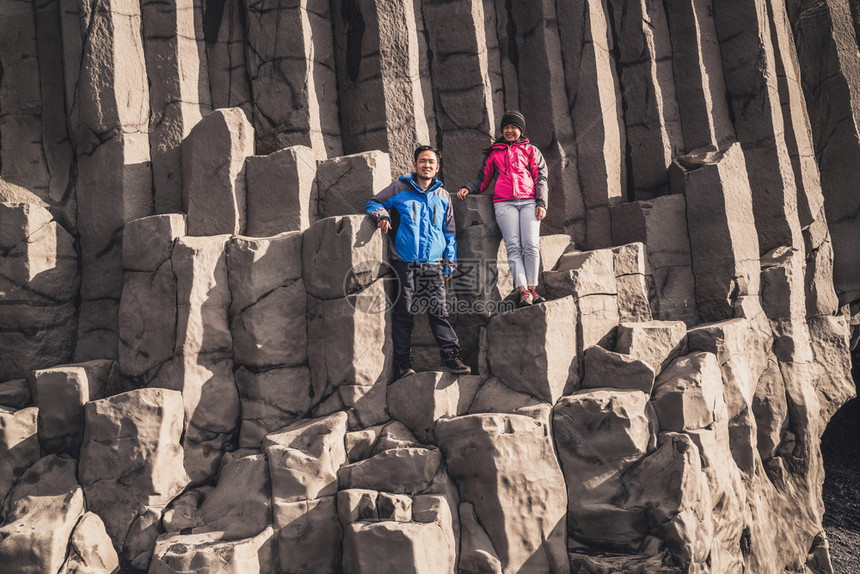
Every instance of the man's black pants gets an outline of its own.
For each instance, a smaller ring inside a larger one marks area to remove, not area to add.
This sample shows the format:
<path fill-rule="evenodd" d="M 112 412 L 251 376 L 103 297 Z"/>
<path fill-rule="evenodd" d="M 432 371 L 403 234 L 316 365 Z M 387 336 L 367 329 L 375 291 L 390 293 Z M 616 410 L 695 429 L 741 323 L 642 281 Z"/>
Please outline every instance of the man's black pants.
<path fill-rule="evenodd" d="M 393 340 L 395 365 L 401 365 L 407 362 L 411 356 L 411 338 L 413 327 L 413 315 L 427 311 L 432 332 L 439 347 L 442 360 L 446 360 L 459 355 L 460 348 L 457 335 L 448 320 L 446 301 L 445 282 L 442 265 L 438 263 L 424 265 L 394 260 L 390 262 L 395 270 L 398 281 L 398 294 L 392 313 Z"/>

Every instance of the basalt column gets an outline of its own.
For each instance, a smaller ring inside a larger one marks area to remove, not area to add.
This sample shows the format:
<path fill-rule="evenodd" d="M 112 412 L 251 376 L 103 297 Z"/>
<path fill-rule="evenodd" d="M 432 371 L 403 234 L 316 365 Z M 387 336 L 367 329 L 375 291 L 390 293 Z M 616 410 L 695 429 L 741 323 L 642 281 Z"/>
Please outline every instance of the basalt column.
<path fill-rule="evenodd" d="M 568 100 L 574 127 L 577 170 L 586 210 L 586 245 L 591 249 L 611 246 L 609 206 L 619 203 L 626 194 L 626 174 L 623 153 L 625 136 L 615 63 L 612 56 L 614 41 L 608 26 L 605 0 L 567 0 L 557 3 L 561 44 L 563 50 Z"/>
<path fill-rule="evenodd" d="M 6 0 L 0 4 L 0 27 L 3 31 L 0 41 L 0 201 L 24 201 L 51 205 L 63 225 L 70 228 L 74 221 L 74 197 L 69 191 L 69 178 L 72 150 L 68 141 L 62 83 L 62 49 L 49 39 L 59 35 L 59 17 L 57 3 L 37 5 L 30 1 Z"/>
<path fill-rule="evenodd" d="M 80 22 L 64 19 L 63 35 L 81 34 L 82 54 L 71 113 L 77 148 L 78 169 L 77 194 L 82 271 L 78 339 L 75 356 L 77 360 L 115 357 L 117 353 L 117 330 L 119 301 L 122 288 L 121 238 L 124 222 L 151 214 L 153 204 L 149 141 L 149 92 L 140 29 L 141 25 L 140 4 L 129 0 L 98 0 L 93 3 L 83 2 L 79 5 Z"/>
<path fill-rule="evenodd" d="M 516 23 L 516 40 L 519 57 L 518 76 L 520 95 L 520 108 L 525 111 L 527 123 L 526 135 L 544 154 L 549 172 L 550 195 L 544 232 L 568 232 L 577 243 L 586 243 L 585 224 L 585 213 L 580 186 L 576 173 L 576 152 L 572 122 L 568 102 L 565 96 L 565 79 L 555 2 L 543 1 L 511 4 L 511 15 Z"/>
<path fill-rule="evenodd" d="M 375 149 L 386 151 L 391 155 L 392 175 L 398 175 L 411 170 L 413 148 L 420 143 L 429 143 L 429 131 L 420 79 L 419 47 L 416 32 L 415 12 L 412 0 L 398 0 L 390 2 L 374 2 L 370 0 L 348 0 L 338 4 L 333 13 L 335 53 L 340 104 L 343 151 L 348 154 Z"/>
<path fill-rule="evenodd" d="M 263 156 L 288 146 L 301 145 L 312 148 L 318 161 L 333 156 L 341 155 L 340 128 L 338 124 L 337 90 L 332 43 L 330 4 L 327 0 L 294 0 L 287 2 L 276 0 L 248 0 L 247 5 L 247 64 L 254 104 L 254 123 L 257 139 L 257 152 Z"/>
<path fill-rule="evenodd" d="M 860 256 L 856 247 L 860 241 L 860 226 L 856 223 L 860 209 L 860 196 L 853 191 L 857 186 L 857 170 L 849 168 L 860 161 L 860 64 L 857 57 L 857 27 L 859 6 L 856 1 L 832 0 L 813 2 L 806 0 L 787 0 L 786 7 L 796 43 L 800 80 L 807 103 L 815 154 L 820 174 L 828 225 L 832 237 L 834 256 L 834 282 L 842 304 L 860 298 Z M 852 11 L 855 23 L 852 27 Z"/>
<path fill-rule="evenodd" d="M 424 0 L 423 5 L 424 22 L 428 31 L 429 45 L 434 57 L 432 72 L 437 109 L 437 119 L 441 133 L 440 139 L 445 158 L 444 175 L 448 190 L 452 192 L 474 178 L 483 157 L 483 151 L 498 128 L 490 74 L 490 64 L 486 47 L 488 35 L 495 35 L 495 29 L 485 30 L 485 16 L 482 2 L 449 2 L 434 0 Z"/>
<path fill-rule="evenodd" d="M 203 16 L 200 0 L 144 0 L 141 4 L 144 44 L 148 77 L 152 79 L 150 90 L 150 100 L 152 111 L 150 122 L 150 141 L 153 173 L 154 205 L 155 213 L 177 213 L 182 211 L 181 141 L 201 118 L 212 109 L 203 32 Z"/>
<path fill-rule="evenodd" d="M 628 178 L 632 181 L 631 199 L 646 200 L 667 193 L 667 169 L 673 158 L 684 146 L 672 67 L 672 56 L 664 4 L 642 0 L 608 0 L 609 17 L 617 44 L 620 85 L 623 96 L 627 143 Z"/>

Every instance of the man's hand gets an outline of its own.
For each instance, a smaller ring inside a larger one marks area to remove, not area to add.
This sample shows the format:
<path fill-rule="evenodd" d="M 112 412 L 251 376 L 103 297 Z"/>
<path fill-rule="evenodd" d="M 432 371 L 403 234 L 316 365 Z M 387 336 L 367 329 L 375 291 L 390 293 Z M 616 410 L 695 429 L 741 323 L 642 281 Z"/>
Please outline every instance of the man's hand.
<path fill-rule="evenodd" d="M 377 225 L 379 229 L 381 229 L 383 233 L 387 234 L 392 228 L 390 221 L 387 219 L 380 219 Z"/>
<path fill-rule="evenodd" d="M 546 216 L 546 210 L 544 207 L 540 206 L 536 206 L 536 209 L 535 216 L 538 222 L 539 221 L 543 220 Z"/>
<path fill-rule="evenodd" d="M 462 187 L 458 190 L 457 195 L 457 197 L 461 200 L 465 199 L 465 197 L 470 193 L 467 187 Z"/>

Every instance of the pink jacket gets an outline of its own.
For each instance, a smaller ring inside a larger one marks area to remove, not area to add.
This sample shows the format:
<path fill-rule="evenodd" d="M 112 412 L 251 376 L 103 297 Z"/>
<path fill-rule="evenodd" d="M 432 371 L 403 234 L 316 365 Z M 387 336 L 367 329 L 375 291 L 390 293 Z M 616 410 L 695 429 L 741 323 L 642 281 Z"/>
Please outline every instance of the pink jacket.
<path fill-rule="evenodd" d="M 475 179 L 464 186 L 472 193 L 480 193 L 486 190 L 496 175 L 498 176 L 494 190 L 494 202 L 507 201 L 522 199 L 535 199 L 536 205 L 546 207 L 547 199 L 547 167 L 541 152 L 525 138 L 512 143 L 500 142 L 494 143 Z"/>

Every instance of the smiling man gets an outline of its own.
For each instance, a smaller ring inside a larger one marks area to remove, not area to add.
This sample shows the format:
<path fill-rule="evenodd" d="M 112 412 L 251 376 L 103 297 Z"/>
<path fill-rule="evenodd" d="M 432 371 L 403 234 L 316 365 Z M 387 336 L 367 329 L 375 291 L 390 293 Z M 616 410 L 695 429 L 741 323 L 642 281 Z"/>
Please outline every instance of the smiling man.
<path fill-rule="evenodd" d="M 460 348 L 458 338 L 449 321 L 446 303 L 445 282 L 453 272 L 456 260 L 456 247 L 454 215 L 449 195 L 436 175 L 440 166 L 439 151 L 430 146 L 420 146 L 414 152 L 413 172 L 402 176 L 371 198 L 366 205 L 366 211 L 388 237 L 389 258 L 398 278 L 398 295 L 392 311 L 394 358 L 396 379 L 414 374 L 411 352 L 411 337 L 415 314 L 427 311 L 432 332 L 439 347 L 443 366 L 455 374 L 470 374 L 470 369 L 460 359 Z"/>

